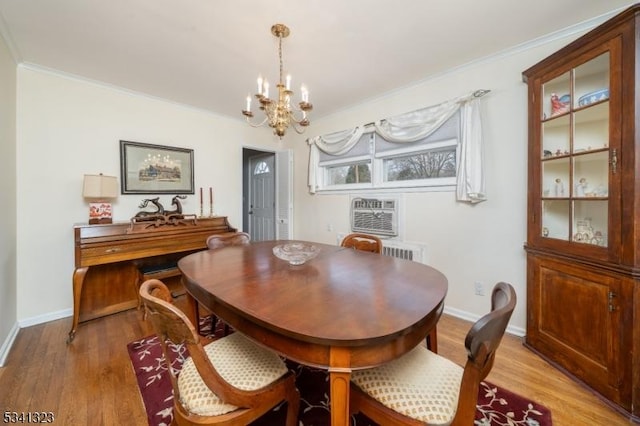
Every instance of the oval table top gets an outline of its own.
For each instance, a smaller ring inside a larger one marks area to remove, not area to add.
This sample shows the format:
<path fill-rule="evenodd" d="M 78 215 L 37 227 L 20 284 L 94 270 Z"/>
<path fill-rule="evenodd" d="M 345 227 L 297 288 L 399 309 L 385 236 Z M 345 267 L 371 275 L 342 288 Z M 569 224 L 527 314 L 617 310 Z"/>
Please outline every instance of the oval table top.
<path fill-rule="evenodd" d="M 336 246 L 314 243 L 320 250 L 318 256 L 302 265 L 295 266 L 274 256 L 272 247 L 292 241 L 266 241 L 203 251 L 186 256 L 177 263 L 185 280 L 185 285 L 194 298 L 205 306 L 220 304 L 240 313 L 246 318 L 276 332 L 302 341 L 339 346 L 367 345 L 379 340 L 392 340 L 420 322 L 442 304 L 447 291 L 447 279 L 441 272 L 424 264 Z"/>

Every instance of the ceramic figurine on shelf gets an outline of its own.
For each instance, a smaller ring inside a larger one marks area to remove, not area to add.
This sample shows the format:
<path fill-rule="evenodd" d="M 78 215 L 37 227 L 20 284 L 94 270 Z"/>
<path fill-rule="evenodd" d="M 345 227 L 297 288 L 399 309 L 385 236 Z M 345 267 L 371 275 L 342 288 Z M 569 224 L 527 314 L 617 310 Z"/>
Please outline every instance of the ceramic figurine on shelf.
<path fill-rule="evenodd" d="M 604 239 L 603 235 L 601 231 L 596 231 L 594 234 L 595 243 L 596 245 L 603 246 L 604 244 Z"/>
<path fill-rule="evenodd" d="M 569 111 L 569 103 L 567 94 L 560 98 L 557 94 L 553 93 L 551 95 L 551 102 L 552 116 L 565 113 Z"/>
<path fill-rule="evenodd" d="M 556 177 L 555 182 L 554 189 L 554 193 L 555 197 L 564 197 L 565 195 L 564 189 L 564 185 L 561 179 Z"/>
<path fill-rule="evenodd" d="M 582 178 L 581 177 L 579 181 L 576 185 L 575 191 L 577 197 L 585 197 L 588 191 L 588 185 L 585 177 Z"/>
<path fill-rule="evenodd" d="M 601 184 L 595 188 L 594 192 L 594 196 L 601 197 L 607 197 L 608 195 L 608 188 L 605 186 Z"/>

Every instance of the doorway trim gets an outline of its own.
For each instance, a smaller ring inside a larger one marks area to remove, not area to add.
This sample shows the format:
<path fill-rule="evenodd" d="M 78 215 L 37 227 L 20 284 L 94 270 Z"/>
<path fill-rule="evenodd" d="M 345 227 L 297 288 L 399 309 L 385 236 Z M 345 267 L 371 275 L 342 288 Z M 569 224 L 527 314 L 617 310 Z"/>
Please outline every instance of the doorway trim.
<path fill-rule="evenodd" d="M 275 171 L 274 192 L 275 196 L 274 213 L 274 226 L 276 239 L 291 239 L 293 228 L 293 154 L 291 150 L 269 150 L 261 148 L 248 146 L 242 146 L 242 216 L 243 230 L 249 233 L 250 189 L 252 171 L 250 166 L 251 158 L 256 156 L 273 155 L 274 157 Z"/>

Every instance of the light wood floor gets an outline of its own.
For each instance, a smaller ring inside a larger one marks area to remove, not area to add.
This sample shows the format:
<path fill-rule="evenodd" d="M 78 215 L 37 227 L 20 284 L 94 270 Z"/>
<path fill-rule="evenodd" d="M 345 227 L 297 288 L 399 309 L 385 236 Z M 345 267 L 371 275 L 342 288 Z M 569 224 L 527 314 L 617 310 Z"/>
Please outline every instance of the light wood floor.
<path fill-rule="evenodd" d="M 150 324 L 142 321 L 139 312 L 133 310 L 81 324 L 75 339 L 70 345 L 66 345 L 66 336 L 71 324 L 70 318 L 21 329 L 4 367 L 0 369 L 0 410 L 19 412 L 50 411 L 55 414 L 55 425 L 146 425 L 146 417 L 126 349 L 126 343 L 152 334 Z M 523 347 L 519 338 L 506 335 L 498 352 L 495 365 L 487 380 L 543 404 L 551 410 L 554 426 L 572 426 L 577 425 L 610 426 L 632 424 L 629 420 L 608 407 L 595 396 L 578 385 L 531 352 Z M 463 342 L 471 323 L 444 315 L 438 326 L 439 353 L 462 365 L 466 357 Z"/>

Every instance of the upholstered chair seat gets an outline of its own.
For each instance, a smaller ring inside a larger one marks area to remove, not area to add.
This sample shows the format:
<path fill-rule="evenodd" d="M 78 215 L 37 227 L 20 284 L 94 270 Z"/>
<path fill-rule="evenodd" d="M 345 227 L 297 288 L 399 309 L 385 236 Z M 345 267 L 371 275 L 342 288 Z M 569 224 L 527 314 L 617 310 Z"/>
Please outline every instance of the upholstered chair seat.
<path fill-rule="evenodd" d="M 366 394 L 388 408 L 406 416 L 426 423 L 430 425 L 449 425 L 453 420 L 458 402 L 459 391 L 463 373 L 463 368 L 451 361 L 430 351 L 424 346 L 420 345 L 400 358 L 391 362 L 375 368 L 352 372 L 352 382 Z"/>
<path fill-rule="evenodd" d="M 245 391 L 253 391 L 267 386 L 286 374 L 288 370 L 280 357 L 274 353 L 255 344 L 240 333 L 236 332 L 209 344 L 204 347 L 207 356 L 222 378 L 232 386 Z M 193 359 L 189 357 L 184 363 L 178 378 L 178 384 L 182 404 L 190 412 L 203 416 L 216 416 L 236 410 L 238 407 L 224 402 L 206 386 L 195 366 Z"/>

